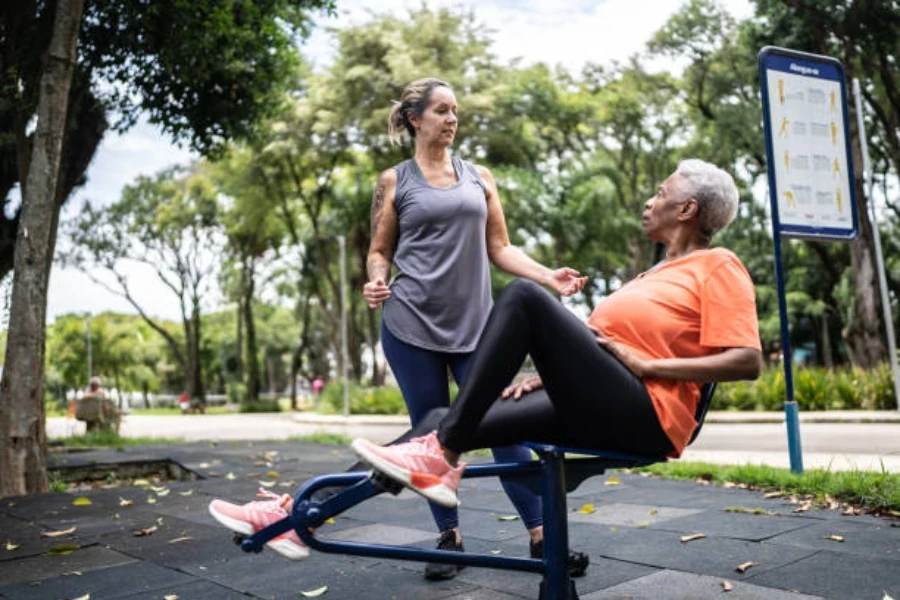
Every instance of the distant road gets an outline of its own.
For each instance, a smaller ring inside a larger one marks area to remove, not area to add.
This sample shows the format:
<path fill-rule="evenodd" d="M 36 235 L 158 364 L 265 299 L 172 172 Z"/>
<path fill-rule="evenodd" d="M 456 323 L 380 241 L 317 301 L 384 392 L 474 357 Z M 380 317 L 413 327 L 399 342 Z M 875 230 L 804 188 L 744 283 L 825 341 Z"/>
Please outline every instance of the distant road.
<path fill-rule="evenodd" d="M 323 432 L 339 433 L 349 438 L 366 437 L 382 443 L 397 437 L 407 429 L 404 419 L 395 417 L 352 417 L 348 419 L 300 414 L 247 414 L 243 415 L 127 416 L 123 422 L 121 434 L 131 437 L 163 437 L 190 440 L 250 440 L 281 439 Z M 900 473 L 900 423 L 802 423 L 801 428 L 804 466 L 843 470 L 855 468 L 866 470 L 881 470 L 882 466 L 891 473 Z M 683 459 L 728 464 L 764 464 L 783 467 L 789 466 L 785 425 L 775 423 L 707 423 L 698 439 L 683 455 Z M 52 417 L 47 424 L 48 437 L 55 438 L 84 432 L 84 424 Z"/>

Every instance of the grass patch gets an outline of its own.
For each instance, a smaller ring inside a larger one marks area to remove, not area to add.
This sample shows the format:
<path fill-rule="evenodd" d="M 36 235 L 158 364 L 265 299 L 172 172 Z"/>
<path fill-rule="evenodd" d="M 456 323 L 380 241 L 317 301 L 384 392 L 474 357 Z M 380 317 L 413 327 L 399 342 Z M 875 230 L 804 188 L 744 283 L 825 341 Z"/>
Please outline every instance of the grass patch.
<path fill-rule="evenodd" d="M 874 512 L 900 517 L 900 474 L 868 471 L 833 471 L 818 469 L 810 469 L 799 475 L 787 469 L 758 465 L 728 466 L 697 462 L 671 462 L 656 464 L 633 470 L 672 479 L 687 480 L 702 480 L 720 484 L 727 482 L 745 484 L 753 489 L 769 491 L 780 491 L 788 495 L 808 496 L 821 504 L 830 505 L 832 500 Z"/>
<path fill-rule="evenodd" d="M 183 439 L 179 438 L 129 437 L 123 437 L 112 431 L 101 431 L 90 432 L 82 435 L 51 440 L 51 444 L 70 448 L 91 447 L 117 447 L 151 445 L 163 445 L 183 443 Z"/>
<path fill-rule="evenodd" d="M 327 432 L 319 432 L 310 434 L 290 436 L 287 440 L 297 442 L 308 442 L 332 445 L 342 445 L 349 446 L 352 441 L 349 437 L 339 434 Z"/>
<path fill-rule="evenodd" d="M 129 415 L 142 416 L 182 416 L 181 409 L 176 406 L 159 406 L 150 408 L 131 408 Z M 235 405 L 218 405 L 214 406 L 207 406 L 205 414 L 210 415 L 214 415 L 237 414 L 238 411 Z M 191 414 L 183 416 L 194 416 Z"/>

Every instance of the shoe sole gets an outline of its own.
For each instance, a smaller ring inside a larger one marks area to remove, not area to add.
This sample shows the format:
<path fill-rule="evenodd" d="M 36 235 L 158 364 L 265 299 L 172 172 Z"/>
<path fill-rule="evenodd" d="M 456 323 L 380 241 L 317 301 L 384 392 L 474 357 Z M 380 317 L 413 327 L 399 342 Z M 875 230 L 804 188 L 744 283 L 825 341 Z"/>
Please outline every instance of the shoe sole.
<path fill-rule="evenodd" d="M 411 483 L 411 473 L 406 470 L 383 459 L 379 456 L 368 451 L 365 440 L 355 440 L 351 445 L 352 449 L 366 462 L 376 470 L 403 485 L 407 488 L 431 501 L 448 508 L 456 508 L 460 503 L 456 494 L 444 484 L 440 484 L 426 488 L 419 488 Z"/>
<path fill-rule="evenodd" d="M 309 549 L 299 545 L 286 539 L 268 541 L 265 545 L 291 561 L 298 561 L 303 560 L 309 557 Z M 210 504 L 208 509 L 212 517 L 222 525 L 235 532 L 243 535 L 252 536 L 255 532 L 250 524 L 230 517 L 218 511 Z"/>

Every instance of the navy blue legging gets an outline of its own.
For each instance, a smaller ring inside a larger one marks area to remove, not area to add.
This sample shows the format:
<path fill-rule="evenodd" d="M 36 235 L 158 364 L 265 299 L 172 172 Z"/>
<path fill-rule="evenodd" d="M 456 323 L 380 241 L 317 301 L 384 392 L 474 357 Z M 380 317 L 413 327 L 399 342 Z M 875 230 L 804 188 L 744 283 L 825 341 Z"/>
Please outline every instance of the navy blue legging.
<path fill-rule="evenodd" d="M 449 368 L 458 386 L 461 386 L 468 370 L 472 353 L 453 353 L 428 350 L 408 344 L 394 336 L 382 321 L 381 336 L 383 351 L 402 392 L 414 429 L 432 409 L 445 408 L 450 406 L 447 373 Z M 542 525 L 542 506 L 540 497 L 519 483 L 501 478 L 501 484 L 528 529 Z M 494 459 L 499 462 L 517 462 L 534 460 L 529 449 L 519 445 L 492 448 Z M 458 509 L 443 507 L 433 503 L 429 503 L 438 531 L 443 532 L 458 526 Z"/>

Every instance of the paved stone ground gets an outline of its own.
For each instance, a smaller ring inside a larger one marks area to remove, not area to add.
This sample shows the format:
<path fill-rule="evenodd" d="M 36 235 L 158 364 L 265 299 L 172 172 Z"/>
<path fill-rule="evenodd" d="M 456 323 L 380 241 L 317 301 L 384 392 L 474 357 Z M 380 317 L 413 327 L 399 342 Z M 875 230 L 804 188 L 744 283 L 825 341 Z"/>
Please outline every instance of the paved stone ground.
<path fill-rule="evenodd" d="M 157 485 L 154 489 L 129 486 L 0 500 L 0 600 L 116 599 L 159 600 L 175 594 L 180 600 L 301 599 L 300 592 L 328 586 L 324 599 L 507 600 L 538 597 L 538 575 L 469 567 L 451 582 L 427 582 L 421 577 L 422 564 L 315 553 L 305 562 L 293 563 L 268 550 L 259 555 L 246 555 L 231 543 L 231 535 L 209 516 L 206 507 L 214 496 L 241 502 L 251 500 L 261 480 L 277 481 L 272 490 L 292 493 L 311 475 L 339 471 L 354 459 L 345 447 L 285 441 L 200 443 L 52 455 L 53 464 L 97 467 L 108 462 L 171 459 L 201 475 L 202 479 Z M 616 474 L 621 483 L 613 486 L 605 475 L 591 478 L 569 495 L 571 545 L 590 554 L 591 565 L 586 576 L 575 581 L 582 600 L 703 600 L 707 599 L 750 600 L 872 599 L 900 598 L 900 523 L 870 516 L 844 516 L 838 511 L 813 509 L 800 514 L 784 499 L 766 499 L 758 492 Z M 349 540 L 388 542 L 433 547 L 436 537 L 427 505 L 417 496 L 406 492 L 397 497 L 380 496 L 354 508 L 322 528 L 321 534 Z M 468 551 L 523 556 L 527 553 L 527 535 L 520 522 L 497 520 L 515 512 L 495 479 L 463 480 L 461 523 Z M 763 508 L 776 516 L 725 512 L 726 507 Z M 41 537 L 41 532 L 71 529 L 75 532 L 56 538 Z M 63 543 L 76 550 L 60 556 L 47 553 Z M 702 532 L 707 537 L 683 544 L 680 536 Z M 755 564 L 742 575 L 734 569 L 749 560 Z M 136 537 L 133 532 L 155 526 L 153 535 Z M 72 505 L 78 495 L 91 499 L 88 506 Z M 594 504 L 594 513 L 575 512 L 586 504 Z M 843 542 L 831 541 L 827 536 L 842 536 Z M 734 590 L 723 592 L 726 580 Z"/>

